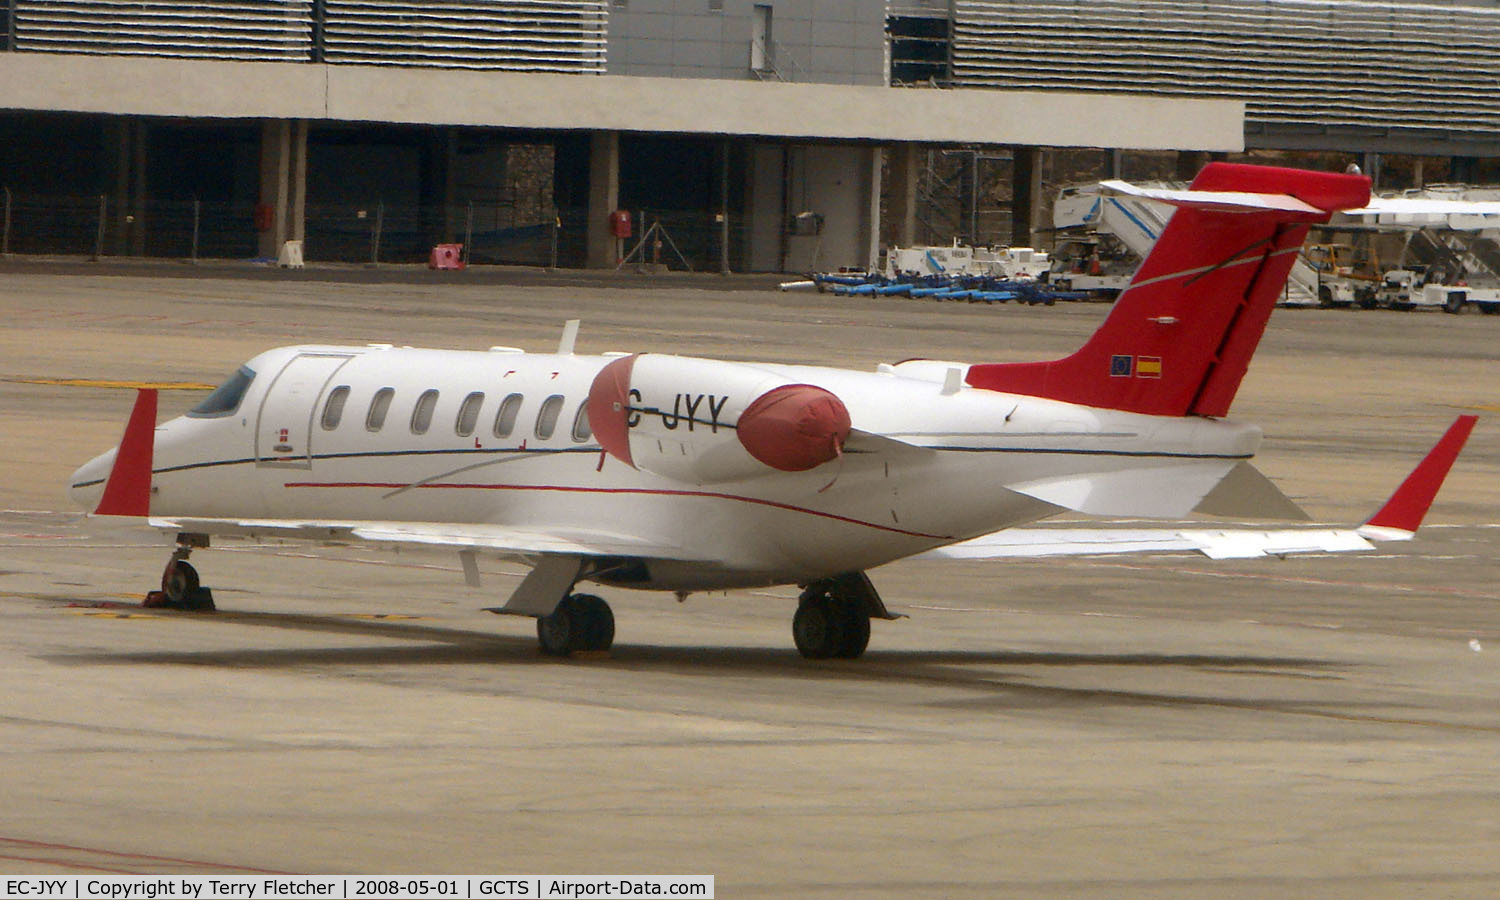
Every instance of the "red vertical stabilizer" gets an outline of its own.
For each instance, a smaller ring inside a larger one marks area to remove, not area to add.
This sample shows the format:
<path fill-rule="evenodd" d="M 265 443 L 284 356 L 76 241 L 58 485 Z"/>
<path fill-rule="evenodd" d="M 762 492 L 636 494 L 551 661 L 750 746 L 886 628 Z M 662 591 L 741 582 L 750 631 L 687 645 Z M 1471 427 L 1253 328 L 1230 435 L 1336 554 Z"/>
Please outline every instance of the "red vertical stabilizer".
<path fill-rule="evenodd" d="M 93 515 L 149 517 L 155 425 L 157 409 L 157 391 L 153 389 L 140 389 L 98 506 Z"/>
<path fill-rule="evenodd" d="M 1214 162 L 1201 172 L 1189 192 L 1161 192 L 1161 199 L 1179 208 L 1103 325 L 1077 353 L 1051 362 L 972 365 L 966 380 L 973 387 L 1153 415 L 1226 415 L 1310 226 L 1327 221 L 1333 211 L 1368 205 L 1371 183 L 1366 177 Z"/>

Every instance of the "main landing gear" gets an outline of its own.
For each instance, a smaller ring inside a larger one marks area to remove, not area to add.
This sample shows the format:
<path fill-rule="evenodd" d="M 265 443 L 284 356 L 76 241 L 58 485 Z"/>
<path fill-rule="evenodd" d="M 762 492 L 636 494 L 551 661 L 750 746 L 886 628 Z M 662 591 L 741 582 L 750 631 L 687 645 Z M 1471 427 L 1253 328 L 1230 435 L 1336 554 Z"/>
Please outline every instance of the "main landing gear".
<path fill-rule="evenodd" d="M 211 611 L 215 609 L 211 590 L 202 586 L 196 569 L 186 561 L 194 547 L 208 547 L 208 538 L 203 535 L 180 534 L 176 548 L 164 569 L 161 581 L 161 590 L 148 592 L 143 605 L 150 608 L 162 608 L 199 611 Z"/>
<path fill-rule="evenodd" d="M 793 618 L 793 638 L 799 653 L 809 659 L 845 658 L 852 659 L 861 656 L 869 643 L 871 618 L 895 619 L 899 618 L 888 611 L 866 575 L 860 571 L 809 584 L 800 596 L 798 609 Z"/>
<path fill-rule="evenodd" d="M 595 595 L 573 593 L 564 598 L 550 615 L 537 617 L 537 634 L 541 652 L 555 656 L 568 656 L 576 652 L 604 652 L 610 649 L 614 637 L 615 627 L 613 614 L 606 601 Z"/>

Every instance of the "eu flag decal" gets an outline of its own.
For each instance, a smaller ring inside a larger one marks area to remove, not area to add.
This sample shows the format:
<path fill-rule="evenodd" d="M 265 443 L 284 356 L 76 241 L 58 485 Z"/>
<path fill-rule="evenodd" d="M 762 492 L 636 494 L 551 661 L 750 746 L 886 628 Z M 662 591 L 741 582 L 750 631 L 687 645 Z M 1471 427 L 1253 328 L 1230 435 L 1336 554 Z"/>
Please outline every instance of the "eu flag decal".
<path fill-rule="evenodd" d="M 1136 370 L 1136 376 L 1143 378 L 1162 378 L 1162 361 L 1160 357 L 1140 356 L 1137 361 Z"/>
<path fill-rule="evenodd" d="M 1112 355 L 1110 359 L 1110 377 L 1131 377 L 1133 373 L 1134 359 L 1133 355 Z M 1158 374 L 1159 372 L 1159 359 L 1158 361 Z"/>

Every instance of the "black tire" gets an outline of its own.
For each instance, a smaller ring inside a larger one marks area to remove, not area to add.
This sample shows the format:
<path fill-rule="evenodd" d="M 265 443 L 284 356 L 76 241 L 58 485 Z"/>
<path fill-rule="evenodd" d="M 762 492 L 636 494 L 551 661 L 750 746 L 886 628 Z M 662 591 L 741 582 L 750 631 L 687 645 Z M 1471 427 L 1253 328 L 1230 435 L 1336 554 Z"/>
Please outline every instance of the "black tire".
<path fill-rule="evenodd" d="M 1444 306 L 1444 311 L 1451 314 L 1459 314 L 1463 312 L 1464 308 L 1467 304 L 1465 292 L 1450 292 Z"/>
<path fill-rule="evenodd" d="M 1480 304 L 1476 304 L 1483 314 L 1489 315 L 1500 314 L 1500 303 L 1484 303 Z"/>
<path fill-rule="evenodd" d="M 578 639 L 578 623 L 575 621 L 569 601 L 572 598 L 565 598 L 551 614 L 537 619 L 537 633 L 540 650 L 545 654 L 552 656 L 568 656 L 575 650 Z"/>
<path fill-rule="evenodd" d="M 611 608 L 602 598 L 594 595 L 574 594 L 566 602 L 572 602 L 574 609 L 573 616 L 575 624 L 579 626 L 578 646 L 574 649 L 600 652 L 610 650 L 615 633 L 615 623 Z"/>
<path fill-rule="evenodd" d="M 162 590 L 169 603 L 182 604 L 187 602 L 196 595 L 201 585 L 200 578 L 194 567 L 186 561 L 180 560 L 168 564 L 163 573 L 161 584 Z"/>
<path fill-rule="evenodd" d="M 835 656 L 844 643 L 842 622 L 826 595 L 801 603 L 793 619 L 793 631 L 794 641 L 800 654 L 806 659 L 826 659 Z"/>
<path fill-rule="evenodd" d="M 1325 308 L 1331 308 L 1334 304 L 1331 289 L 1325 286 L 1320 286 L 1318 292 L 1319 306 Z"/>
<path fill-rule="evenodd" d="M 839 605 L 841 624 L 841 641 L 832 656 L 839 658 L 852 659 L 860 657 L 868 646 L 871 629 L 871 621 L 867 611 L 862 603 L 854 602 L 846 602 Z"/>
<path fill-rule="evenodd" d="M 573 594 L 562 600 L 552 614 L 537 619 L 537 633 L 540 650 L 545 654 L 555 656 L 567 656 L 579 651 L 607 651 L 612 645 L 615 630 L 612 610 L 603 599 L 593 595 Z"/>

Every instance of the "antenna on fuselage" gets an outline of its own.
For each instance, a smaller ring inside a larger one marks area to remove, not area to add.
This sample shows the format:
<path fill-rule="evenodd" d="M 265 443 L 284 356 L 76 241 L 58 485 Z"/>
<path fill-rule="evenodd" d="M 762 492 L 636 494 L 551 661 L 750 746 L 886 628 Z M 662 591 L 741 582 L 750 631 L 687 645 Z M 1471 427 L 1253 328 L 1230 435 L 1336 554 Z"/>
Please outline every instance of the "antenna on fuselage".
<path fill-rule="evenodd" d="M 559 343 L 557 351 L 557 355 L 572 355 L 581 323 L 580 319 L 571 319 L 566 321 Z"/>

